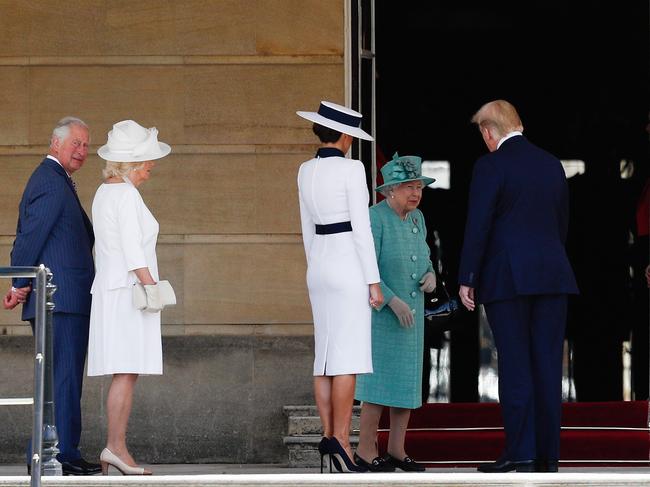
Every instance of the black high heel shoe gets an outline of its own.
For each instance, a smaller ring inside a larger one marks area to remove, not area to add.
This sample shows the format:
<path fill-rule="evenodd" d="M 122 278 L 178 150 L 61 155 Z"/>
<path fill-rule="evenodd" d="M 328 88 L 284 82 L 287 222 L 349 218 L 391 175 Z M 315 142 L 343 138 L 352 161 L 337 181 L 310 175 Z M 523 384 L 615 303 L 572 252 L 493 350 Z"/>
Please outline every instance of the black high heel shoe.
<path fill-rule="evenodd" d="M 329 441 L 329 449 L 330 459 L 333 459 L 335 468 L 340 472 L 352 473 L 357 472 L 366 472 L 367 470 L 365 467 L 355 464 L 349 457 L 344 449 L 336 438 L 332 437 Z"/>
<path fill-rule="evenodd" d="M 320 473 L 323 474 L 323 463 L 324 457 L 328 457 L 329 461 L 330 473 L 332 469 L 332 459 L 330 453 L 329 447 L 330 443 L 330 439 L 324 436 L 318 444 L 318 450 L 320 454 Z"/>

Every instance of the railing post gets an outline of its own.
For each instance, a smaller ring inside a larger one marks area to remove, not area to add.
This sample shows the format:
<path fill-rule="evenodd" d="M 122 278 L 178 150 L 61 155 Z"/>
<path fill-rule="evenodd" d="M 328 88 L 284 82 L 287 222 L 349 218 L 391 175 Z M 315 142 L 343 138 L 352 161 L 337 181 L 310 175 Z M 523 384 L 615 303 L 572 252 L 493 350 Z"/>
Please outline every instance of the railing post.
<path fill-rule="evenodd" d="M 42 455 L 43 426 L 44 404 L 45 376 L 46 346 L 46 283 L 47 271 L 43 265 L 37 270 L 34 289 L 35 309 L 35 324 L 34 328 L 35 340 L 34 392 L 33 403 L 33 421 L 31 463 L 31 487 L 40 487 L 41 483 L 40 479 L 41 475 Z"/>
<path fill-rule="evenodd" d="M 46 269 L 47 277 L 47 283 L 45 287 L 45 295 L 46 299 L 45 308 L 45 341 L 46 345 L 45 362 L 44 406 L 43 415 L 43 432 L 42 473 L 46 476 L 62 475 L 62 468 L 56 457 L 59 452 L 57 447 L 58 441 L 58 435 L 55 422 L 55 406 L 53 394 L 53 311 L 55 307 L 53 300 L 53 295 L 56 290 L 56 286 L 52 282 L 52 274 L 49 269 Z"/>

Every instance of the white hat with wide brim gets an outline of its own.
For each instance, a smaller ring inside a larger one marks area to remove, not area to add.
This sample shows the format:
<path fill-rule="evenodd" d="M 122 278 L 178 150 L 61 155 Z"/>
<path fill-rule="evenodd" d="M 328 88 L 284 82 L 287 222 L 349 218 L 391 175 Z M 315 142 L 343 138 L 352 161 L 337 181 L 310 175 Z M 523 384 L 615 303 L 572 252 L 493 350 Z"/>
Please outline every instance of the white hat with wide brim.
<path fill-rule="evenodd" d="M 358 138 L 370 141 L 375 139 L 359 127 L 361 123 L 362 114 L 343 106 L 327 101 L 322 101 L 319 108 L 318 112 L 296 111 L 297 115 L 310 121 L 348 135 Z"/>
<path fill-rule="evenodd" d="M 144 162 L 159 159 L 167 155 L 171 152 L 171 148 L 167 143 L 157 141 L 158 130 L 154 127 L 148 129 L 131 120 L 125 120 L 114 124 L 112 129 L 108 134 L 108 138 L 107 143 L 99 148 L 97 153 L 104 160 L 115 162 Z"/>

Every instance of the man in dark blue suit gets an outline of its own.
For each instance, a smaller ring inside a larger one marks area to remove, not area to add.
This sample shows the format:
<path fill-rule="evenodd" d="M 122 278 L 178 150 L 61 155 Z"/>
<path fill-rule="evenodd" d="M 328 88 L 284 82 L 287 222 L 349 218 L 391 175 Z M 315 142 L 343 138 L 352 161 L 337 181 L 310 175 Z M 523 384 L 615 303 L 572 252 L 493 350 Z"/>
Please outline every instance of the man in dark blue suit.
<path fill-rule="evenodd" d="M 560 444 L 562 360 L 568 294 L 579 292 L 564 246 L 568 225 L 568 189 L 562 165 L 558 159 L 532 144 L 522 135 L 523 127 L 515 108 L 504 99 L 486 103 L 473 117 L 490 152 L 476 161 L 471 184 L 467 222 L 459 272 L 460 296 L 464 305 L 472 311 L 477 303 L 483 304 L 494 338 L 498 355 L 499 393 L 506 439 L 505 451 L 496 462 L 479 466 L 481 472 L 532 471 L 557 471 Z"/>
<path fill-rule="evenodd" d="M 92 252 L 94 237 L 91 223 L 80 203 L 71 175 L 83 166 L 88 153 L 89 133 L 86 124 L 75 117 L 67 117 L 59 121 L 52 135 L 49 153 L 31 175 L 20 202 L 16 236 L 11 254 L 11 266 L 30 266 L 45 265 L 53 272 L 53 282 L 58 287 L 54 297 L 55 306 L 53 320 L 54 351 L 53 360 L 55 419 L 59 440 L 59 459 L 64 474 L 85 475 L 98 473 L 101 469 L 99 464 L 89 463 L 82 458 L 79 449 L 81 430 L 81 395 L 89 329 L 89 319 L 91 300 L 90 289 L 95 274 Z M 35 313 L 35 301 L 32 297 L 30 279 L 14 279 L 12 287 L 5 296 L 3 304 L 6 309 L 12 309 L 19 303 L 23 303 L 22 319 L 34 325 Z"/>

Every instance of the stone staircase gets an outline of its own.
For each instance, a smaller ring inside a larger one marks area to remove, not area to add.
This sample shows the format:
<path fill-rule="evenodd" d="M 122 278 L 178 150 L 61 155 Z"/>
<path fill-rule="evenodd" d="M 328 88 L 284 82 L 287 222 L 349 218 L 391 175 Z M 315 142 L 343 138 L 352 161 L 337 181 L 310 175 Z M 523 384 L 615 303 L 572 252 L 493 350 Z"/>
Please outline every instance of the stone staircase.
<path fill-rule="evenodd" d="M 649 401 L 622 401 L 617 402 L 582 402 L 562 404 L 561 456 L 560 461 L 563 467 L 612 467 L 650 467 L 650 429 L 648 425 Z M 474 467 L 479 463 L 491 461 L 499 456 L 504 447 L 504 434 L 499 403 L 428 403 L 412 412 L 406 436 L 406 449 L 411 457 L 429 467 L 458 468 Z M 320 458 L 317 447 L 323 434 L 315 406 L 288 406 L 283 409 L 289 425 L 283 441 L 288 450 L 288 467 L 318 467 Z M 379 424 L 377 440 L 380 456 L 386 449 L 388 438 L 388 416 L 386 408 Z M 358 441 L 360 407 L 356 406 L 353 411 L 351 430 L 351 442 L 354 449 Z"/>
<path fill-rule="evenodd" d="M 302 406 L 284 406 L 283 411 L 287 419 L 287 436 L 283 437 L 283 442 L 288 448 L 288 466 L 293 467 L 318 467 L 320 463 L 320 457 L 317 448 L 322 436 L 322 427 L 316 406 L 312 405 Z M 355 447 L 358 441 L 360 406 L 354 406 L 352 420 L 350 436 L 350 443 Z"/>

